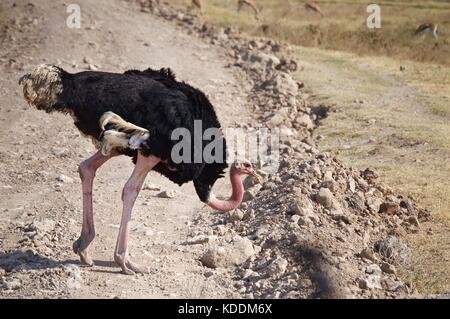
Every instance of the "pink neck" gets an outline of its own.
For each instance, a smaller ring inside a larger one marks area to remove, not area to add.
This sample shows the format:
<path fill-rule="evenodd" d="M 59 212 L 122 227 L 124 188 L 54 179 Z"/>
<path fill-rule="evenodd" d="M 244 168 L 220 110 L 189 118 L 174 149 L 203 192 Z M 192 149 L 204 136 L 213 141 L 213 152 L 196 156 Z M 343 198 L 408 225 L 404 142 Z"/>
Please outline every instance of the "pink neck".
<path fill-rule="evenodd" d="M 208 202 L 208 206 L 216 210 L 227 212 L 236 208 L 241 204 L 243 197 L 244 193 L 244 189 L 242 181 L 239 173 L 233 166 L 230 171 L 230 179 L 232 186 L 232 193 L 231 197 L 227 200 L 219 200 L 212 195 L 211 196 Z"/>

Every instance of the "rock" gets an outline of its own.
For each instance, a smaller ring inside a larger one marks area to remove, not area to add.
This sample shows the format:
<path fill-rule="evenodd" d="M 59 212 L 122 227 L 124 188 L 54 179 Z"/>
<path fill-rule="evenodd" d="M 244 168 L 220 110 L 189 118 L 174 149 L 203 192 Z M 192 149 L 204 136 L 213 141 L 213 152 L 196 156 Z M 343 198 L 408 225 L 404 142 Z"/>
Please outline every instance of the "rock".
<path fill-rule="evenodd" d="M 389 201 L 386 201 L 382 203 L 379 208 L 379 213 L 395 214 L 400 210 L 400 207 L 398 203 L 393 202 Z"/>
<path fill-rule="evenodd" d="M 356 190 L 356 184 L 355 180 L 351 177 L 349 177 L 348 182 L 348 188 L 353 194 Z"/>
<path fill-rule="evenodd" d="M 162 189 L 157 185 L 151 183 L 145 182 L 144 187 L 143 185 L 142 190 L 159 191 Z"/>
<path fill-rule="evenodd" d="M 392 265 L 388 263 L 384 262 L 381 265 L 381 270 L 386 273 L 391 274 L 392 274 L 396 275 L 397 273 L 395 266 Z"/>
<path fill-rule="evenodd" d="M 290 221 L 296 224 L 298 224 L 299 220 L 301 216 L 297 215 L 294 215 L 290 216 Z"/>
<path fill-rule="evenodd" d="M 29 224 L 24 227 L 24 231 L 27 232 L 31 232 L 35 231 L 38 233 L 49 233 L 55 229 L 56 223 L 55 221 L 48 219 L 44 219 L 40 220 L 36 220 Z"/>
<path fill-rule="evenodd" d="M 314 128 L 314 124 L 309 115 L 305 114 L 304 115 L 298 116 L 295 121 L 296 121 L 296 123 L 303 127 L 307 128 L 308 129 L 312 129 Z"/>
<path fill-rule="evenodd" d="M 302 196 L 298 198 L 296 202 L 291 205 L 290 209 L 291 213 L 296 215 L 305 216 L 314 215 L 314 211 L 313 206 L 309 199 L 303 196 Z"/>
<path fill-rule="evenodd" d="M 272 116 L 268 122 L 270 126 L 274 127 L 278 126 L 284 122 L 285 118 L 283 115 L 279 114 L 276 114 Z"/>
<path fill-rule="evenodd" d="M 388 277 L 384 277 L 383 279 L 382 277 L 382 287 L 386 290 L 390 292 L 396 292 L 401 290 L 401 289 L 405 287 L 405 285 L 401 282 Z"/>
<path fill-rule="evenodd" d="M 6 290 L 17 290 L 21 288 L 22 287 L 22 283 L 20 279 L 16 278 L 13 278 L 7 281 L 3 281 L 3 285 Z"/>
<path fill-rule="evenodd" d="M 325 171 L 323 179 L 325 180 L 323 181 L 333 181 L 333 171 L 329 170 Z"/>
<path fill-rule="evenodd" d="M 189 239 L 181 244 L 182 245 L 194 245 L 208 243 L 215 241 L 217 238 L 218 237 L 213 235 L 207 236 L 203 235 L 199 235 Z"/>
<path fill-rule="evenodd" d="M 241 58 L 242 63 L 245 68 L 257 71 L 258 72 L 263 72 L 265 73 L 269 71 L 274 70 L 277 65 L 280 64 L 280 60 L 276 56 L 257 51 L 258 52 L 249 52 L 247 51 Z"/>
<path fill-rule="evenodd" d="M 83 63 L 90 64 L 94 63 L 91 61 L 93 60 L 88 57 L 84 57 L 83 59 Z"/>
<path fill-rule="evenodd" d="M 276 93 L 281 94 L 287 96 L 296 96 L 298 93 L 298 86 L 295 80 L 286 73 L 281 72 L 277 72 L 268 80 L 260 86 L 264 89 L 271 89 Z"/>
<path fill-rule="evenodd" d="M 396 262 L 404 264 L 409 264 L 411 257 L 411 251 L 409 247 L 405 244 L 396 236 L 391 235 L 384 239 L 380 240 L 375 243 L 375 248 L 378 253 L 391 263 L 395 263 Z"/>
<path fill-rule="evenodd" d="M 209 248 L 206 252 L 201 258 L 201 261 L 204 266 L 211 268 L 216 268 L 221 267 L 225 268 L 242 264 L 244 262 L 256 253 L 250 240 L 239 236 L 235 236 L 231 242 L 218 243 Z"/>
<path fill-rule="evenodd" d="M 308 217 L 304 216 L 299 216 L 298 221 L 299 222 L 297 222 L 299 226 L 310 226 L 314 223 L 313 222 L 309 217 L 308 215 Z"/>
<path fill-rule="evenodd" d="M 259 190 L 256 188 L 250 188 L 244 192 L 243 200 L 244 202 L 249 201 L 255 198 Z"/>
<path fill-rule="evenodd" d="M 243 211 L 239 209 L 236 209 L 232 211 L 229 216 L 228 219 L 229 222 L 234 222 L 242 220 L 244 216 L 244 212 Z"/>
<path fill-rule="evenodd" d="M 267 266 L 266 270 L 268 274 L 274 276 L 278 276 L 282 274 L 286 271 L 288 265 L 288 261 L 285 259 L 281 257 L 277 257 Z"/>
<path fill-rule="evenodd" d="M 375 197 L 369 196 L 371 197 L 366 197 L 366 205 L 372 213 L 377 213 L 380 211 L 380 207 L 383 202 L 381 198 Z"/>
<path fill-rule="evenodd" d="M 226 234 L 227 230 L 227 229 L 225 225 L 218 225 L 213 229 L 213 233 L 214 233 L 219 236 L 224 236 Z"/>
<path fill-rule="evenodd" d="M 53 154 L 54 155 L 59 158 L 63 158 L 68 156 L 69 154 L 69 153 L 68 149 L 65 148 L 55 147 L 51 149 Z"/>
<path fill-rule="evenodd" d="M 73 289 L 77 289 L 81 288 L 83 281 L 80 268 L 75 265 L 72 264 L 64 266 L 64 269 L 68 275 L 67 284 L 67 288 L 72 290 Z"/>
<path fill-rule="evenodd" d="M 158 194 L 157 193 L 157 197 L 164 198 L 174 198 L 175 196 L 175 192 L 172 190 L 167 190 L 163 191 Z"/>
<path fill-rule="evenodd" d="M 359 287 L 362 289 L 382 289 L 381 280 L 381 276 L 377 275 L 369 275 L 364 278 L 360 279 L 359 283 Z"/>
<path fill-rule="evenodd" d="M 372 274 L 381 275 L 382 271 L 382 269 L 376 264 L 372 264 L 367 266 L 365 272 L 368 274 Z"/>
<path fill-rule="evenodd" d="M 365 248 L 359 253 L 359 257 L 369 260 L 375 263 L 375 262 L 379 261 L 378 260 L 375 255 L 373 250 L 369 248 Z"/>
<path fill-rule="evenodd" d="M 260 275 L 256 272 L 250 269 L 244 269 L 241 274 L 241 278 L 244 280 L 249 279 L 251 277 L 256 277 Z"/>
<path fill-rule="evenodd" d="M 73 183 L 74 180 L 72 178 L 62 174 L 60 175 L 55 179 L 59 182 L 64 183 Z"/>
<path fill-rule="evenodd" d="M 98 69 L 98 67 L 96 65 L 92 64 L 88 64 L 88 68 L 87 66 L 88 70 L 94 71 L 97 71 Z"/>
<path fill-rule="evenodd" d="M 315 198 L 317 202 L 326 208 L 330 208 L 333 206 L 334 196 L 331 191 L 327 188 L 320 188 L 320 189 L 318 193 Z"/>
<path fill-rule="evenodd" d="M 365 170 L 361 172 L 361 176 L 370 184 L 373 184 L 378 180 L 379 176 L 375 171 L 368 168 L 365 169 Z"/>

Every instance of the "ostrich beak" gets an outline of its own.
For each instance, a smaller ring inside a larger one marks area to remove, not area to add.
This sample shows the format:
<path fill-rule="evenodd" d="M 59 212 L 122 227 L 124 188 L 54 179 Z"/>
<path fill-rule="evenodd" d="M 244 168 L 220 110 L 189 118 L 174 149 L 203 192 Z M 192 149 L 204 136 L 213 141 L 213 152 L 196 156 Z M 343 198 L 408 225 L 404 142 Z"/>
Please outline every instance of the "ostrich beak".
<path fill-rule="evenodd" d="M 261 176 L 255 172 L 256 171 L 252 168 L 248 170 L 248 174 L 253 177 L 257 179 L 259 181 L 261 181 Z"/>

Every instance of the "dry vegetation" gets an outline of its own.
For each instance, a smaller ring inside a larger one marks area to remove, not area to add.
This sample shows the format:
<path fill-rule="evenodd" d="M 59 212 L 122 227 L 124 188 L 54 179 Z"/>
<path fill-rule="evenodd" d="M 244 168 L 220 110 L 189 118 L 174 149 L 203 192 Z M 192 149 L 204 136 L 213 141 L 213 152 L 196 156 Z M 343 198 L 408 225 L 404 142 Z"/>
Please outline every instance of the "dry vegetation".
<path fill-rule="evenodd" d="M 414 281 L 421 292 L 428 293 L 450 291 L 450 243 L 449 232 L 450 208 L 450 3 L 446 1 L 379 1 L 382 17 L 382 28 L 378 30 L 368 29 L 365 25 L 367 2 L 351 0 L 317 1 L 325 16 L 305 11 L 305 1 L 283 0 L 260 0 L 256 2 L 261 9 L 259 21 L 254 18 L 251 11 L 237 12 L 237 0 L 205 0 L 203 19 L 212 21 L 223 26 L 235 26 L 249 34 L 270 37 L 295 44 L 300 69 L 296 75 L 298 79 L 305 82 L 309 93 L 315 95 L 315 101 L 335 105 L 336 112 L 330 115 L 315 133 L 323 139 L 318 143 L 322 149 L 336 154 L 346 162 L 361 168 L 374 167 L 392 187 L 410 195 L 424 205 L 432 208 L 436 217 L 433 223 L 422 225 L 423 232 L 408 237 L 411 245 L 415 248 L 415 271 L 402 275 Z M 439 39 L 434 39 L 431 34 L 415 36 L 414 31 L 418 25 L 431 20 L 438 24 Z M 179 6 L 184 6 L 190 1 L 174 0 Z"/>
<path fill-rule="evenodd" d="M 367 29 L 366 24 L 366 19 L 369 15 L 366 11 L 367 1 L 350 0 L 316 1 L 320 6 L 324 16 L 305 10 L 306 1 L 294 0 L 260 0 L 255 2 L 260 9 L 259 20 L 254 19 L 253 12 L 248 9 L 237 14 L 237 0 L 209 0 L 204 3 L 204 18 L 212 18 L 221 25 L 232 25 L 237 26 L 242 30 L 254 35 L 261 35 L 287 41 L 298 45 L 328 49 L 348 51 L 358 54 L 380 54 L 427 62 L 433 62 L 450 65 L 450 3 L 446 1 L 376 1 L 381 6 L 382 24 L 382 29 Z M 439 40 L 434 40 L 431 35 L 416 37 L 414 32 L 418 25 L 431 20 L 438 24 Z M 173 0 L 180 5 L 187 6 L 191 0 Z"/>

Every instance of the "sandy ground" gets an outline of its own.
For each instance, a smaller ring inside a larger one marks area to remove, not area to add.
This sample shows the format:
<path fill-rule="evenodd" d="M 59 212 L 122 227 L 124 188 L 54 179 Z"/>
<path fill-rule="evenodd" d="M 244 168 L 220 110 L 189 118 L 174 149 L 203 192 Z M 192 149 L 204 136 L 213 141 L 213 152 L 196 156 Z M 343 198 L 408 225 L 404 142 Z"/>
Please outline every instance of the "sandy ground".
<path fill-rule="evenodd" d="M 96 267 L 75 269 L 74 284 L 66 283 L 67 277 L 52 274 L 52 270 L 72 264 L 78 266 L 78 260 L 71 250 L 72 241 L 78 237 L 81 226 L 81 191 L 77 170 L 78 163 L 93 154 L 94 149 L 90 142 L 79 135 L 70 117 L 57 114 L 46 114 L 27 107 L 17 82 L 20 75 L 41 63 L 58 63 L 68 71 L 83 71 L 91 64 L 102 70 L 121 72 L 127 69 L 170 66 L 180 79 L 187 81 L 207 93 L 216 109 L 223 125 L 230 125 L 249 116 L 245 106 L 246 85 L 239 80 L 241 76 L 226 66 L 230 62 L 216 49 L 182 32 L 171 25 L 142 12 L 124 1 L 78 1 L 81 7 L 82 29 L 71 29 L 65 26 L 66 8 L 63 1 L 39 1 L 28 6 L 26 1 L 7 1 L 1 5 L 10 18 L 17 20 L 17 34 L 9 42 L 18 44 L 3 48 L 2 76 L 0 80 L 0 114 L 1 126 L 0 149 L 1 213 L 0 258 L 8 258 L 20 246 L 27 246 L 26 242 L 19 243 L 22 235 L 17 229 L 34 220 L 52 220 L 56 222 L 56 235 L 47 246 L 51 250 L 47 258 L 28 274 L 37 281 L 22 282 L 21 288 L 8 293 L 3 297 L 136 297 L 143 298 L 166 297 L 232 297 L 236 295 L 229 282 L 218 273 L 211 280 L 198 259 L 202 248 L 180 245 L 190 233 L 196 233 L 195 215 L 207 210 L 197 197 L 191 184 L 179 187 L 154 172 L 146 180 L 164 190 L 175 190 L 176 196 L 172 199 L 158 198 L 155 191 L 142 191 L 134 210 L 130 247 L 131 257 L 150 266 L 151 274 L 131 276 L 121 275 L 112 258 L 121 212 L 121 190 L 133 167 L 129 158 L 116 158 L 107 163 L 99 170 L 94 186 L 94 208 L 97 236 L 91 248 Z M 217 183 L 215 193 L 229 192 L 222 181 Z M 56 179 L 62 174 L 74 180 L 60 183 Z"/>

